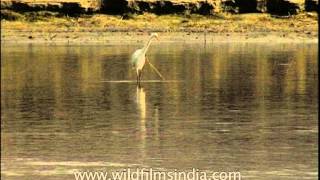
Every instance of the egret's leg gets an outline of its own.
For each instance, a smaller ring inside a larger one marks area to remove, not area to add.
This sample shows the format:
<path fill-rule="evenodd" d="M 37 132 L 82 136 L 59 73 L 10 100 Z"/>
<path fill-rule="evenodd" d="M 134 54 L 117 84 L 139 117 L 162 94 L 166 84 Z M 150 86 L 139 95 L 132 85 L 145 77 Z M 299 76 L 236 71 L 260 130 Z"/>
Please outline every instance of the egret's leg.
<path fill-rule="evenodd" d="M 142 70 L 140 70 L 140 82 L 142 78 Z"/>
<path fill-rule="evenodd" d="M 142 71 L 140 69 L 138 72 L 138 85 L 140 88 L 141 84 L 140 85 L 141 82 L 141 77 Z"/>
<path fill-rule="evenodd" d="M 143 70 L 139 70 L 139 83 L 141 81 L 142 71 Z"/>
<path fill-rule="evenodd" d="M 136 71 L 137 85 L 139 82 L 139 70 L 137 68 Z"/>

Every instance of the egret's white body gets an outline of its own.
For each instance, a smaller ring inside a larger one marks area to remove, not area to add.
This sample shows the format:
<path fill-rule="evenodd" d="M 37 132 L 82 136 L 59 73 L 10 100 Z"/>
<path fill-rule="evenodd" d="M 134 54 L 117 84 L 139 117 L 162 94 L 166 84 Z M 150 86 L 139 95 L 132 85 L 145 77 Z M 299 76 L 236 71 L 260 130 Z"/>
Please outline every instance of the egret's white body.
<path fill-rule="evenodd" d="M 133 67 L 134 69 L 135 67 L 137 78 L 137 82 L 139 83 L 141 79 L 142 71 L 146 61 L 146 53 L 153 39 L 154 38 L 158 38 L 158 37 L 157 33 L 152 33 L 149 39 L 149 40 L 146 45 L 142 48 L 137 50 L 132 54 L 131 59 L 131 63 Z"/>
<path fill-rule="evenodd" d="M 140 49 L 136 50 L 133 54 L 131 58 L 132 59 L 132 63 L 133 67 L 137 70 L 142 70 L 144 66 L 146 60 L 144 51 L 142 50 L 144 49 Z"/>

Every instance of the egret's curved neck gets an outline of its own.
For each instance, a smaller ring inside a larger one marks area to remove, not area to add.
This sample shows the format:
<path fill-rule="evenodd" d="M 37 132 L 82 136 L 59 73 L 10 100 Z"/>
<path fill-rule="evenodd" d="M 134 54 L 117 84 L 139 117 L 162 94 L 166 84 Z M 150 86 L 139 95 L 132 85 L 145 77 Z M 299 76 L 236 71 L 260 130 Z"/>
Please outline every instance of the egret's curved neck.
<path fill-rule="evenodd" d="M 146 53 L 150 45 L 152 40 L 154 37 L 153 36 L 151 37 L 150 38 L 148 42 L 143 48 L 144 55 Z"/>

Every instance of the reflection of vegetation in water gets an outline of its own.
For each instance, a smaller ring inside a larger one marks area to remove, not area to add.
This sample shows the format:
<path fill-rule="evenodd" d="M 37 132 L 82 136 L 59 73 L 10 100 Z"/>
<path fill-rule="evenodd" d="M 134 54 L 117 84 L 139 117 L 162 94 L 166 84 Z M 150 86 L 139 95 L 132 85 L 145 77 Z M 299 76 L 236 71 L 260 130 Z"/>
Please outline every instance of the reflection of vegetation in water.
<path fill-rule="evenodd" d="M 286 91 L 301 91 L 302 94 L 306 89 L 304 81 L 307 76 L 314 76 L 315 71 L 314 68 L 315 58 L 309 55 L 312 49 L 304 49 L 300 51 L 292 51 L 290 56 L 283 58 L 279 61 L 268 58 L 265 52 L 253 51 L 252 57 L 255 61 L 249 59 L 244 61 L 239 55 L 234 56 L 234 52 L 239 51 L 238 48 L 228 45 L 227 52 L 220 52 L 216 47 L 209 52 L 209 56 L 200 57 L 200 52 L 194 54 L 194 59 L 186 61 L 180 60 L 174 60 L 169 62 L 170 66 L 163 65 L 156 53 L 150 57 L 157 67 L 162 68 L 168 79 L 186 79 L 191 81 L 190 88 L 193 92 L 194 96 L 200 96 L 201 92 L 201 84 L 203 79 L 210 80 L 211 85 L 223 88 L 227 83 L 231 83 L 228 87 L 232 87 L 235 85 L 241 86 L 238 82 L 247 84 L 251 89 L 253 84 L 258 94 L 270 91 L 273 84 L 279 87 L 288 88 Z M 118 77 L 119 80 L 131 78 L 131 74 L 126 74 L 131 71 L 129 65 L 125 68 L 121 65 L 111 65 L 108 58 L 113 58 L 113 61 L 120 57 L 114 56 L 104 58 L 104 56 L 112 52 L 118 54 L 125 59 L 127 55 L 120 55 L 127 50 L 119 50 L 111 48 L 79 47 L 75 48 L 53 47 L 49 48 L 55 52 L 55 56 L 47 55 L 47 49 L 43 48 L 28 46 L 29 53 L 23 60 L 10 55 L 15 53 L 13 49 L 9 48 L 4 48 L 3 58 L 11 57 L 12 61 L 6 61 L 2 63 L 2 77 L 4 82 L 10 82 L 3 88 L 17 89 L 20 94 L 21 90 L 30 87 L 49 88 L 47 93 L 53 93 L 61 98 L 61 91 L 65 95 L 77 87 L 80 87 L 81 92 L 73 92 L 83 94 L 92 93 L 96 93 L 95 89 L 90 86 L 95 83 L 104 78 Z M 167 88 L 166 94 L 177 94 L 172 97 L 179 101 L 179 84 L 176 83 Z M 145 71 L 146 77 L 158 78 L 148 67 Z M 121 92 L 116 88 L 111 88 L 116 92 L 110 92 L 116 97 L 120 97 Z M 96 54 L 99 54 L 98 59 L 92 59 Z M 71 83 L 74 87 L 65 88 Z M 249 82 L 254 76 L 255 82 Z M 171 55 L 170 50 L 164 50 Z M 254 67 L 256 71 L 249 69 Z M 184 57 L 184 53 L 182 53 L 180 56 Z M 287 47 L 283 47 L 284 52 Z M 186 77 L 181 77 L 182 73 Z M 233 78 L 238 80 L 233 82 Z"/>
<path fill-rule="evenodd" d="M 274 148 L 281 146 L 290 147 L 295 136 L 291 136 L 299 126 L 305 126 L 305 118 L 313 124 L 314 109 L 310 109 L 310 116 L 303 116 L 303 109 L 296 106 L 316 105 L 317 89 L 317 81 L 312 73 L 317 71 L 317 45 L 296 45 L 280 44 L 271 46 L 255 44 L 208 44 L 205 50 L 197 45 L 179 44 L 152 48 L 148 56 L 152 62 L 164 75 L 169 80 L 183 80 L 183 83 L 158 83 L 142 84 L 145 91 L 136 91 L 136 84 L 114 84 L 100 82 L 106 80 L 117 80 L 134 79 L 128 61 L 130 53 L 137 47 L 125 46 L 74 46 L 70 47 L 56 46 L 42 47 L 38 46 L 6 47 L 2 48 L 2 74 L 2 97 L 1 102 L 5 145 L 15 145 L 3 150 L 3 156 L 18 156 L 22 155 L 65 160 L 84 158 L 84 162 L 88 157 L 93 161 L 100 160 L 104 161 L 134 163 L 163 163 L 160 158 L 165 158 L 165 163 L 184 166 L 196 163 L 204 166 L 210 164 L 207 159 L 219 160 L 217 154 L 225 153 L 223 158 L 232 159 L 231 164 L 236 165 L 235 159 L 251 156 L 262 161 L 270 163 L 264 166 L 275 165 L 284 160 L 292 161 L 292 154 L 279 157 L 274 154 Z M 151 69 L 146 67 L 143 79 L 158 79 L 157 75 L 153 73 Z M 306 158 L 298 151 L 293 158 Z M 309 136 L 299 136 L 299 143 Z M 134 103 L 135 95 L 140 96 L 138 103 Z M 191 161 L 199 156 L 201 160 Z M 248 169 L 257 168 L 248 165 Z M 272 119 L 281 117 L 286 119 Z M 177 158 L 184 159 L 177 162 Z M 140 108 L 138 115 L 136 109 Z M 294 149 L 300 145 L 295 144 Z"/>
<path fill-rule="evenodd" d="M 113 65 L 109 64 L 111 58 L 115 61 L 119 58 L 127 58 L 128 55 L 123 55 L 127 50 L 119 50 L 116 48 L 74 47 L 76 48 L 56 47 L 50 47 L 50 51 L 55 51 L 55 56 L 48 55 L 47 48 L 30 47 L 23 47 L 28 49 L 28 55 L 22 59 L 11 55 L 15 53 L 14 48 L 4 48 L 3 58 L 9 58 L 13 60 L 3 62 L 2 67 L 3 81 L 14 82 L 8 84 L 3 88 L 6 88 L 21 89 L 34 86 L 40 87 L 44 85 L 57 87 L 51 89 L 60 89 L 65 90 L 63 86 L 65 81 L 70 77 L 75 85 L 81 87 L 83 93 L 87 93 L 93 90 L 90 85 L 99 81 L 104 77 L 108 78 L 114 76 L 120 80 L 129 78 L 132 75 L 126 74 L 131 71 L 129 66 L 125 67 L 126 71 L 123 71 L 124 67 L 122 65 Z M 227 52 L 220 52 L 216 47 L 209 52 L 209 56 L 200 57 L 200 52 L 194 54 L 194 59 L 186 61 L 180 60 L 175 60 L 168 62 L 171 66 L 163 65 L 159 59 L 161 57 L 154 49 L 155 55 L 150 57 L 157 67 L 161 67 L 169 79 L 187 79 L 192 81 L 191 88 L 194 90 L 201 86 L 201 78 L 210 79 L 214 84 L 225 83 L 226 78 L 234 78 L 238 77 L 242 80 L 241 76 L 248 76 L 250 81 L 251 76 L 256 78 L 255 84 L 264 83 L 269 83 L 276 78 L 274 75 L 283 76 L 285 83 L 299 83 L 308 76 L 313 76 L 315 72 L 314 68 L 315 58 L 310 55 L 313 47 L 299 51 L 292 51 L 290 56 L 285 57 L 286 59 L 277 60 L 269 59 L 266 52 L 254 51 L 252 55 L 256 62 L 249 59 L 244 61 L 239 55 L 233 56 L 239 49 L 228 44 Z M 146 78 L 150 77 L 158 78 L 150 69 L 146 69 Z M 179 85 L 174 84 L 174 88 L 168 88 L 168 94 L 176 93 Z M 246 74 L 250 67 L 255 67 L 256 72 L 249 70 L 251 74 Z M 120 54 L 116 56 L 103 57 L 110 53 Z M 97 54 L 100 55 L 94 59 L 91 58 Z M 166 50 L 166 53 L 171 54 L 171 50 Z M 288 81 L 296 78 L 299 81 Z M 283 47 L 282 51 L 286 51 L 287 47 Z M 233 66 L 243 67 L 243 69 L 239 69 Z M 181 77 L 182 73 L 186 77 Z M 198 83 L 194 86 L 193 87 L 193 83 Z M 211 69 L 207 68 L 202 67 L 211 67 Z M 184 56 L 183 52 L 180 56 Z M 233 69 L 237 69 L 236 73 Z M 262 84 L 259 87 L 266 85 Z M 297 86 L 304 86 L 300 84 Z M 177 48 L 183 48 L 178 46 Z M 306 89 L 302 87 L 300 89 Z"/>

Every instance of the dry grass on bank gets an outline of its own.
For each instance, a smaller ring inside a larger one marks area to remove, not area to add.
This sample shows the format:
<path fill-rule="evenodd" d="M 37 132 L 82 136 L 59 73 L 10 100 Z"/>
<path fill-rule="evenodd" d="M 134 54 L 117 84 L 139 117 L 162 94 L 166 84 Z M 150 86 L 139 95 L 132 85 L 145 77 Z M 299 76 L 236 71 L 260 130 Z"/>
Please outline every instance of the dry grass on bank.
<path fill-rule="evenodd" d="M 239 15 L 223 14 L 219 14 L 209 17 L 198 15 L 182 16 L 184 15 L 165 15 L 159 16 L 147 13 L 142 15 L 130 15 L 126 17 L 98 14 L 90 16 L 86 15 L 77 18 L 71 17 L 60 17 L 55 14 L 51 14 L 47 12 L 40 12 L 37 14 L 14 14 L 17 18 L 13 21 L 1 20 L 1 28 L 5 30 L 32 31 L 38 32 L 67 31 L 120 31 L 139 31 L 144 30 L 163 31 L 167 32 L 174 31 L 200 31 L 223 32 L 270 32 L 274 31 L 287 32 L 302 32 L 317 33 L 318 29 L 318 24 L 317 20 L 318 16 L 316 13 L 304 13 L 285 19 L 275 18 L 268 14 L 243 14 Z"/>

